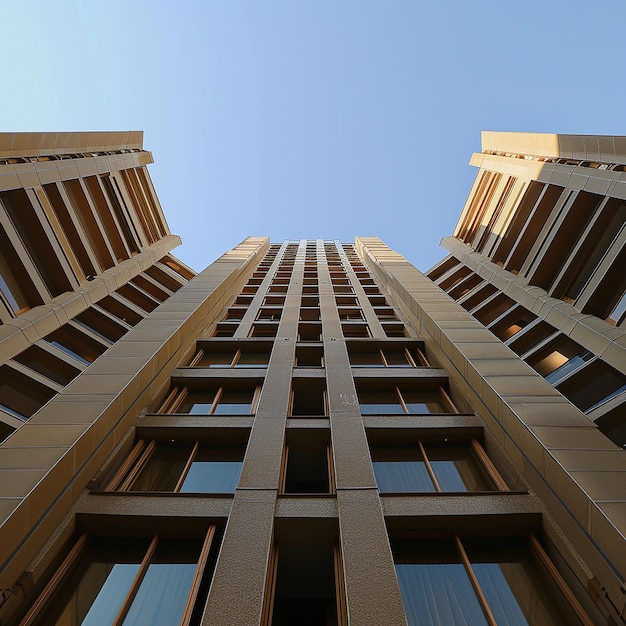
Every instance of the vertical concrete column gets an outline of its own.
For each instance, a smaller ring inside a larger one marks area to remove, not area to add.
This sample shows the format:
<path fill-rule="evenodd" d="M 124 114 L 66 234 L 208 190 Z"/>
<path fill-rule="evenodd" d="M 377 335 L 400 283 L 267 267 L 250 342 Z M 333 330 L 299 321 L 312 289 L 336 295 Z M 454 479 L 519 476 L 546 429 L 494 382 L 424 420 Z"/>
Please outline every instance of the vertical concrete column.
<path fill-rule="evenodd" d="M 323 243 L 318 240 L 317 249 L 321 312 L 332 443 L 334 456 L 341 549 L 343 558 L 348 618 L 351 626 L 379 624 L 401 625 L 406 623 L 402 602 L 397 582 L 380 499 L 371 463 L 368 444 L 352 376 L 345 342 L 343 338 Z"/>
<path fill-rule="evenodd" d="M 243 317 L 234 335 L 235 339 L 248 337 L 255 319 L 266 295 L 267 290 L 274 277 L 283 255 L 287 247 L 288 243 L 284 242 L 271 266 L 253 298 L 251 303 Z"/>
<path fill-rule="evenodd" d="M 259 624 L 263 605 L 263 594 L 270 550 L 273 538 L 274 518 L 286 421 L 289 405 L 304 265 L 305 242 L 300 242 L 277 336 L 275 340 L 247 448 L 240 481 L 234 497 L 210 591 L 202 621 L 202 625 L 239 626 Z M 257 310 L 262 300 L 255 301 Z M 279 264 L 273 267 L 274 273 Z"/>
<path fill-rule="evenodd" d="M 338 250 L 341 255 L 345 270 L 352 285 L 361 307 L 366 321 L 369 327 L 372 337 L 377 338 L 386 338 L 387 336 L 363 287 L 357 277 L 355 272 L 350 263 L 348 258 L 339 242 L 335 242 L 337 246 Z"/>

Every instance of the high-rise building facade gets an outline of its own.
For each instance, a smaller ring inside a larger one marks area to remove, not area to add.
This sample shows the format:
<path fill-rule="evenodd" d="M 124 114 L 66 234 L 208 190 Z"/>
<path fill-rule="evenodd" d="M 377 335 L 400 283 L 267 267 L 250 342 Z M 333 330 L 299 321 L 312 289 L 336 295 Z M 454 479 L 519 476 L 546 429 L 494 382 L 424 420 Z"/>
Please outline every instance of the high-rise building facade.
<path fill-rule="evenodd" d="M 137 137 L 112 137 L 96 150 L 95 139 L 66 137 L 61 152 L 72 168 L 51 182 L 39 172 L 38 147 L 13 139 L 4 165 L 36 172 L 0 187 L 3 225 L 17 230 L 21 263 L 38 267 L 31 241 L 44 228 L 60 264 L 89 239 L 66 234 L 78 223 L 86 234 L 88 208 L 105 242 L 117 232 L 127 251 L 60 287 L 25 299 L 12 254 L 1 268 L 5 315 L 0 326 L 0 409 L 7 436 L 0 449 L 0 624 L 339 624 L 618 624 L 624 621 L 626 454 L 619 446 L 624 343 L 620 295 L 597 295 L 619 290 L 620 228 L 620 150 L 601 148 L 592 168 L 563 147 L 543 136 L 489 135 L 475 161 L 481 168 L 454 235 L 444 243 L 451 254 L 425 276 L 377 238 L 357 238 L 353 244 L 319 240 L 276 243 L 250 236 L 197 275 L 169 255 L 172 241 L 144 167 L 149 160 Z M 128 242 L 143 231 L 147 205 L 161 228 L 133 252 Z M 101 350 L 80 366 L 83 349 L 99 338 Z M 558 290 L 551 285 L 584 280 L 585 286 Z M 39 321 L 48 316 L 57 320 L 53 329 Z M 597 205 L 586 196 L 604 194 Z"/>

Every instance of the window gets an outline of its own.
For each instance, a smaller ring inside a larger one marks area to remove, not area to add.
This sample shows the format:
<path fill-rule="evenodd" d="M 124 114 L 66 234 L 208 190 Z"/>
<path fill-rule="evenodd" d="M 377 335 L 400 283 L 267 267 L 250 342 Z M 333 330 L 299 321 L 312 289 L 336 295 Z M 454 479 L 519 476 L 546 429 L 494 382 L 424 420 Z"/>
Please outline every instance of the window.
<path fill-rule="evenodd" d="M 587 413 L 626 391 L 626 377 L 617 370 L 600 360 L 596 359 L 557 386 L 558 390 L 583 412 Z"/>
<path fill-rule="evenodd" d="M 502 341 L 505 342 L 531 323 L 537 319 L 537 316 L 520 306 L 516 306 L 508 312 L 488 326 L 489 330 Z M 477 316 L 482 323 L 486 323 L 484 320 Z"/>
<path fill-rule="evenodd" d="M 214 342 L 198 350 L 191 362 L 190 366 L 225 369 L 223 368 L 266 368 L 268 364 L 270 355 L 271 345 L 264 342 L 255 342 L 254 344 L 244 345 L 240 348 L 228 343 L 222 346 Z"/>
<path fill-rule="evenodd" d="M 64 325 L 48 335 L 44 339 L 53 346 L 68 355 L 74 358 L 85 365 L 89 365 L 109 347 L 80 331 L 69 323 Z"/>
<path fill-rule="evenodd" d="M 298 367 L 321 367 L 324 365 L 323 356 L 323 346 L 303 346 L 301 345 L 296 347 L 296 360 L 295 365 Z"/>
<path fill-rule="evenodd" d="M 506 485 L 491 463 L 477 440 L 473 440 L 470 444 L 431 444 L 427 442 L 417 441 L 411 445 L 401 444 L 396 445 L 382 444 L 371 444 L 371 457 L 379 491 L 385 493 L 451 492 L 486 491 L 494 490 L 494 485 L 506 490 Z"/>
<path fill-rule="evenodd" d="M 254 412 L 261 386 L 240 388 L 236 387 L 220 387 L 214 390 L 204 391 L 190 391 L 187 387 L 180 390 L 176 387 L 172 390 L 159 410 L 158 413 L 182 413 L 192 415 L 249 415 Z"/>
<path fill-rule="evenodd" d="M 118 340 L 128 331 L 128 327 L 120 324 L 110 316 L 95 307 L 91 307 L 74 317 L 72 321 L 78 324 L 108 342 L 112 343 Z"/>
<path fill-rule="evenodd" d="M 406 347 L 401 345 L 393 346 L 388 344 L 380 348 L 357 343 L 348 344 L 349 359 L 352 367 L 391 367 L 395 368 L 402 367 L 414 367 L 422 365 L 427 365 L 427 361 L 421 349 L 417 347 Z"/>
<path fill-rule="evenodd" d="M 346 320 L 344 321 L 353 320 L 364 320 L 363 314 L 361 309 L 357 307 L 352 308 L 339 308 L 338 312 L 340 320 Z"/>
<path fill-rule="evenodd" d="M 141 439 L 136 444 L 126 461 L 115 474 L 108 485 L 106 491 L 174 492 L 181 493 L 234 493 L 239 481 L 244 453 L 244 446 L 223 443 L 219 445 L 198 442 L 190 443 L 146 441 Z"/>
<path fill-rule="evenodd" d="M 310 494 L 314 493 L 327 494 L 335 492 L 334 469 L 333 459 L 328 430 L 316 430 L 292 429 L 287 431 L 282 463 L 279 492 L 285 494 Z"/>
<path fill-rule="evenodd" d="M 322 328 L 321 324 L 315 323 L 300 323 L 298 326 L 298 341 L 315 342 L 321 341 Z"/>
<path fill-rule="evenodd" d="M 320 321 L 320 308 L 313 307 L 311 308 L 300 308 L 299 317 L 300 321 Z"/>
<path fill-rule="evenodd" d="M 347 626 L 347 619 L 342 558 L 338 541 L 339 533 L 335 520 L 276 519 L 274 544 L 271 550 L 261 622 L 262 626 L 319 625 L 329 626 Z"/>
<path fill-rule="evenodd" d="M 499 294 L 492 298 L 487 302 L 481 305 L 475 310 L 472 313 L 474 317 L 484 325 L 487 326 L 510 309 L 516 304 L 512 299 L 503 294 Z"/>
<path fill-rule="evenodd" d="M 38 219 L 36 211 L 25 189 L 17 189 L 0 193 L 0 208 L 4 208 L 23 244 L 48 290 L 53 297 L 73 288 L 56 251 L 52 244 L 51 238 L 45 230 L 42 221 Z M 14 261 L 19 255 L 13 252 L 13 246 L 2 249 L 13 253 L 8 255 L 9 266 L 12 270 L 7 276 L 14 276 Z M 20 286 L 13 295 L 19 296 Z M 3 230 L 8 231 L 8 225 L 3 225 Z"/>
<path fill-rule="evenodd" d="M 43 303 L 41 297 L 27 271 L 16 253 L 12 244 L 6 233 L 0 230 L 0 295 L 4 297 L 10 311 L 17 315 L 21 314 L 32 306 Z"/>
<path fill-rule="evenodd" d="M 365 323 L 342 323 L 341 325 L 343 336 L 348 338 L 353 337 L 361 337 L 363 338 L 372 336 L 371 335 L 369 330 L 369 326 Z"/>
<path fill-rule="evenodd" d="M 398 319 L 393 308 L 391 307 L 377 307 L 373 309 L 379 320 L 387 320 L 394 321 Z"/>
<path fill-rule="evenodd" d="M 448 256 L 440 262 L 429 271 L 428 276 L 431 280 L 435 281 L 451 269 L 459 264 L 459 261 L 455 258 L 451 256 Z"/>
<path fill-rule="evenodd" d="M 288 290 L 288 285 L 284 284 L 286 285 L 270 285 L 267 290 L 267 294 L 269 295 L 282 294 L 286 294 Z M 244 288 L 244 293 L 251 293 L 245 291 L 246 288 Z"/>
<path fill-rule="evenodd" d="M 144 271 L 148 276 L 167 289 L 174 292 L 181 288 L 183 283 L 176 278 L 160 264 L 156 264 Z"/>
<path fill-rule="evenodd" d="M 348 285 L 333 285 L 333 289 L 334 293 L 339 295 L 348 294 L 353 294 L 354 290 L 352 286 Z"/>
<path fill-rule="evenodd" d="M 238 305 L 245 306 L 249 306 L 253 299 L 253 296 L 245 295 L 238 295 L 235 299 L 234 305 Z"/>
<path fill-rule="evenodd" d="M 337 306 L 356 307 L 358 306 L 358 301 L 356 297 L 342 296 L 338 296 L 335 298 Z"/>
<path fill-rule="evenodd" d="M 109 295 L 96 302 L 98 306 L 129 325 L 134 326 L 140 322 L 144 318 L 144 314 L 140 312 L 136 309 L 129 306 L 113 295 Z"/>
<path fill-rule="evenodd" d="M 531 355 L 526 360 L 532 367 L 550 383 L 554 385 L 594 357 L 593 354 L 575 342 L 561 335 L 549 343 L 546 347 Z"/>
<path fill-rule="evenodd" d="M 25 420 L 30 417 L 55 395 L 56 391 L 27 376 L 5 364 L 0 367 L 0 410 L 5 412 L 21 420 Z"/>
<path fill-rule="evenodd" d="M 117 289 L 116 293 L 132 303 L 147 313 L 151 312 L 159 306 L 160 302 L 139 288 L 129 283 Z"/>
<path fill-rule="evenodd" d="M 80 373 L 80 369 L 71 365 L 62 359 L 55 356 L 46 350 L 36 345 L 33 345 L 14 357 L 14 360 L 26 366 L 53 381 L 64 386 L 68 384 Z"/>
<path fill-rule="evenodd" d="M 263 301 L 263 306 L 283 306 L 285 302 L 285 296 L 266 296 Z"/>
<path fill-rule="evenodd" d="M 624 293 L 615 306 L 612 311 L 609 315 L 607 319 L 608 322 L 617 326 L 619 326 L 623 323 L 626 318 L 626 291 Z"/>
<path fill-rule="evenodd" d="M 525 327 L 523 327 L 523 332 L 516 331 L 515 335 L 507 345 L 517 354 L 520 356 L 533 349 L 551 336 L 556 335 L 557 331 L 554 327 L 542 320 L 535 319 L 535 321 L 530 323 Z"/>
<path fill-rule="evenodd" d="M 301 296 L 301 308 L 319 308 L 320 305 L 319 300 L 319 296 Z"/>
<path fill-rule="evenodd" d="M 236 321 L 241 321 L 246 313 L 247 309 L 243 307 L 233 307 L 229 308 L 224 320 L 233 322 Z"/>
<path fill-rule="evenodd" d="M 455 412 L 453 405 L 442 388 L 425 387 L 420 389 L 411 388 L 387 387 L 377 388 L 370 383 L 360 383 L 357 388 L 361 413 L 365 415 L 422 414 L 431 414 Z"/>
<path fill-rule="evenodd" d="M 480 276 L 472 273 L 462 280 L 458 282 L 455 286 L 448 291 L 448 293 L 453 299 L 457 300 L 475 288 L 480 284 L 484 282 Z"/>
<path fill-rule="evenodd" d="M 417 626 L 437 624 L 455 625 L 496 623 L 500 626 L 526 624 L 537 626 L 578 624 L 582 616 L 585 623 L 591 623 L 580 605 L 569 595 L 567 601 L 561 591 L 567 587 L 535 538 L 469 539 L 456 537 L 398 538 L 391 541 L 398 581 L 409 626 Z"/>
<path fill-rule="evenodd" d="M 238 323 L 236 322 L 224 321 L 226 322 L 219 322 L 216 326 L 213 336 L 218 337 L 233 337 L 238 327 Z"/>
<path fill-rule="evenodd" d="M 257 322 L 252 325 L 252 328 L 249 334 L 250 337 L 276 337 L 278 330 L 279 324 L 275 322 Z"/>
<path fill-rule="evenodd" d="M 165 301 L 169 296 L 170 294 L 165 291 L 161 286 L 157 285 L 156 281 L 150 279 L 145 274 L 140 274 L 131 280 L 130 283 L 141 289 L 161 302 Z"/>
<path fill-rule="evenodd" d="M 33 602 L 22 622 L 41 626 L 60 626 L 71 623 L 86 626 L 117 623 L 132 624 L 189 624 L 192 618 L 198 620 L 210 581 L 210 573 L 205 571 L 210 554 L 216 551 L 214 544 L 215 526 L 210 526 L 205 537 L 176 538 L 156 536 L 152 537 L 123 537 L 107 538 L 82 536 L 74 546 L 38 599 Z M 198 611 L 193 609 L 197 601 Z"/>
<path fill-rule="evenodd" d="M 293 380 L 291 408 L 291 415 L 294 417 L 314 417 L 327 415 L 327 407 L 325 383 L 323 379 L 316 379 L 298 378 Z"/>
<path fill-rule="evenodd" d="M 406 337 L 407 335 L 403 322 L 395 322 L 393 323 L 383 323 L 382 326 L 385 333 L 387 337 Z"/>

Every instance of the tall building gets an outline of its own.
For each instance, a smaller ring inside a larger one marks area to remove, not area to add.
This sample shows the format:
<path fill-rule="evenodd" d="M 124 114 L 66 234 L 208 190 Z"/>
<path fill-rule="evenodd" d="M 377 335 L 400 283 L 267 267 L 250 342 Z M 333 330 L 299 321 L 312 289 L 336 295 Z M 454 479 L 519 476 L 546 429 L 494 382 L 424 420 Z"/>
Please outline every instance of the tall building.
<path fill-rule="evenodd" d="M 400 625 L 405 624 L 617 624 L 625 622 L 626 586 L 624 404 L 623 260 L 624 220 L 621 190 L 626 139 L 488 133 L 473 162 L 481 168 L 453 236 L 443 242 L 451 254 L 424 275 L 377 238 L 357 238 L 353 244 L 319 240 L 270 243 L 266 237 L 249 237 L 197 275 L 169 254 L 177 240 L 170 235 L 144 166 L 150 159 L 136 134 L 44 135 L 1 137 L 0 234 L 15 248 L 0 247 L 4 315 L 0 329 L 0 410 L 6 438 L 0 449 L 0 624 Z M 23 278 L 38 275 L 35 291 Z"/>

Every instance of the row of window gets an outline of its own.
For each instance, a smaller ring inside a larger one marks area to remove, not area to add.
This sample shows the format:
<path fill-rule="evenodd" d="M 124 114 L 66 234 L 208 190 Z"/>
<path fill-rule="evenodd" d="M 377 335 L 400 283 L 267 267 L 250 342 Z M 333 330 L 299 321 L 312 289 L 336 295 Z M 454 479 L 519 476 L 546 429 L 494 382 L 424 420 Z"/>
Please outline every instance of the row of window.
<path fill-rule="evenodd" d="M 434 535 L 389 531 L 391 549 L 407 622 L 410 626 L 470 624 L 528 625 L 541 626 L 592 623 L 571 593 L 535 536 L 476 537 L 441 532 Z M 22 624 L 54 626 L 70 623 L 86 626 L 108 624 L 190 624 L 199 622 L 210 586 L 223 529 L 212 525 L 204 535 L 176 536 L 81 536 L 24 617 Z M 300 624 L 348 625 L 342 554 L 336 520 L 290 520 L 277 520 L 269 556 L 261 622 L 265 626 Z"/>
<path fill-rule="evenodd" d="M 456 408 L 442 386 L 408 383 L 398 385 L 357 381 L 357 393 L 361 415 L 427 415 L 457 413 Z M 254 415 L 262 387 L 254 383 L 241 383 L 236 386 L 221 385 L 200 390 L 174 387 L 157 412 L 161 414 L 214 415 Z M 317 378 L 298 378 L 293 380 L 288 415 L 292 417 L 321 417 L 328 416 L 328 408 L 325 381 Z"/>
<path fill-rule="evenodd" d="M 626 391 L 626 376 L 534 314 L 508 297 L 465 266 L 458 266 L 458 261 L 454 260 L 430 275 L 433 280 L 481 323 L 515 352 L 584 413 L 588 413 L 605 405 L 610 401 Z M 620 415 L 620 407 L 609 408 L 597 423 L 603 432 L 620 446 L 626 445 L 626 422 Z"/>
<path fill-rule="evenodd" d="M 138 253 L 146 243 L 151 244 L 166 235 L 166 230 L 150 181 L 144 168 L 121 170 L 118 175 L 98 175 L 44 185 L 34 190 L 18 189 L 0 193 L 0 209 L 7 215 L 6 226 L 0 229 L 0 303 L 14 316 L 74 288 L 72 279 L 80 283 L 93 277 Z M 46 225 L 53 229 L 55 238 L 51 239 L 46 230 Z M 22 261 L 29 257 L 32 267 Z"/>
<path fill-rule="evenodd" d="M 132 279 L 113 294 L 106 296 L 62 326 L 11 359 L 0 367 L 0 410 L 23 421 L 29 418 L 115 342 L 183 285 L 187 275 L 186 271 L 172 257 L 166 256 L 160 261 Z"/>
<path fill-rule="evenodd" d="M 209 441 L 147 441 L 140 439 L 106 486 L 106 491 L 194 493 L 203 494 L 233 494 L 239 481 L 246 445 L 222 441 L 214 437 Z M 370 443 L 370 451 L 375 478 L 380 493 L 449 493 L 507 491 L 507 487 L 478 441 L 444 443 L 439 436 L 436 442 L 430 441 Z M 328 430 L 287 430 L 279 491 L 284 494 L 334 493 L 334 465 Z"/>
<path fill-rule="evenodd" d="M 575 305 L 600 271 L 593 294 L 587 293 L 578 308 L 583 312 L 595 315 L 617 325 L 621 325 L 626 316 L 626 277 L 623 271 L 626 251 L 619 243 L 626 224 L 626 201 L 584 191 L 569 190 L 559 186 L 532 181 L 526 186 L 513 177 L 504 178 L 500 173 L 482 171 L 466 219 L 456 235 L 461 239 L 502 267 L 516 274 L 523 271 L 530 285 L 540 286 L 553 296 Z M 540 238 L 544 242 L 540 249 L 536 247 Z"/>
<path fill-rule="evenodd" d="M 267 368 L 273 343 L 261 341 L 253 342 L 201 342 L 198 349 L 188 366 L 218 369 L 231 368 Z M 347 342 L 348 354 L 351 366 L 359 368 L 383 368 L 430 367 L 423 351 L 422 344 L 389 343 L 385 344 L 356 342 Z M 323 345 L 315 346 L 297 345 L 294 366 L 299 367 L 320 367 L 324 365 Z"/>
<path fill-rule="evenodd" d="M 297 248 L 289 252 L 289 246 L 272 278 L 248 336 L 253 337 L 276 337 L 278 326 L 293 270 L 293 261 Z M 329 260 L 328 265 L 339 315 L 342 322 L 343 337 L 372 337 L 371 332 L 367 324 L 354 289 L 351 284 L 335 246 L 332 246 L 336 260 Z M 278 250 L 272 247 L 263 259 L 214 331 L 214 337 L 233 337 L 247 310 L 278 254 Z M 388 305 L 369 273 L 359 261 L 352 261 L 355 273 L 388 337 L 405 337 L 406 333 L 404 326 L 398 319 L 392 307 Z M 307 253 L 304 267 L 301 303 L 299 318 L 301 322 L 315 322 L 321 320 L 318 279 L 315 248 L 307 246 Z M 321 341 L 321 329 L 302 324 L 300 341 Z"/>

